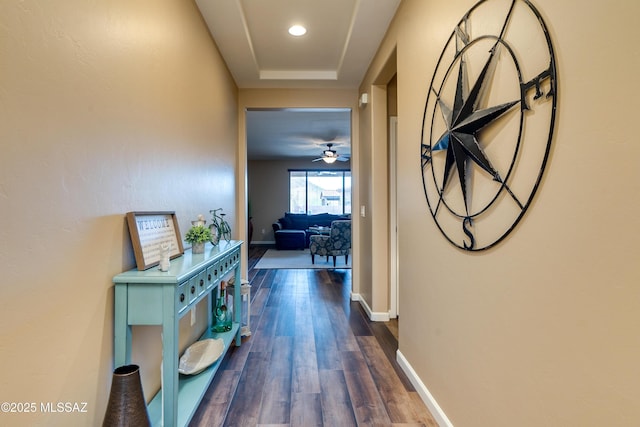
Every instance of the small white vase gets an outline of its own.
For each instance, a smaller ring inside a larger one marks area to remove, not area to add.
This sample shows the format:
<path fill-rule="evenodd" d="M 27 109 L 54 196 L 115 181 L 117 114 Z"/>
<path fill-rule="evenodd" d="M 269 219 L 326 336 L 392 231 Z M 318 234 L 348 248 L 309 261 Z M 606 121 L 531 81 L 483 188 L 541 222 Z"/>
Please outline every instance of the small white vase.
<path fill-rule="evenodd" d="M 160 251 L 159 270 L 165 272 L 169 270 L 170 266 L 170 253 L 171 243 L 164 243 L 160 245 Z"/>

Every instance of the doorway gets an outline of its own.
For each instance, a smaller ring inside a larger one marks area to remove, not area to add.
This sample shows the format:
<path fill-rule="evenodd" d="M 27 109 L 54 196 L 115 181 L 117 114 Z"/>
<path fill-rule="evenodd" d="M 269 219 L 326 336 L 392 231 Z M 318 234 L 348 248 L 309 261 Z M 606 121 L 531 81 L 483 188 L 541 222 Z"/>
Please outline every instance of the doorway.
<path fill-rule="evenodd" d="M 246 121 L 247 167 L 247 198 L 254 230 L 252 245 L 273 245 L 275 240 L 272 224 L 295 206 L 295 213 L 319 214 L 319 209 L 327 212 L 334 207 L 334 201 L 327 201 L 333 194 L 344 194 L 344 188 L 327 188 L 322 192 L 323 198 L 318 198 L 325 206 L 308 205 L 309 203 L 294 203 L 297 192 L 292 189 L 292 171 L 313 172 L 317 175 L 323 172 L 351 171 L 351 141 L 352 137 L 351 108 L 247 108 L 245 112 Z M 347 206 L 343 196 L 340 200 L 340 209 L 348 209 L 350 214 L 351 201 L 349 197 Z M 330 163 L 324 159 L 327 149 L 335 156 Z M 305 177 L 304 188 L 308 187 L 308 181 Z M 351 178 L 350 174 L 348 182 L 350 188 Z"/>

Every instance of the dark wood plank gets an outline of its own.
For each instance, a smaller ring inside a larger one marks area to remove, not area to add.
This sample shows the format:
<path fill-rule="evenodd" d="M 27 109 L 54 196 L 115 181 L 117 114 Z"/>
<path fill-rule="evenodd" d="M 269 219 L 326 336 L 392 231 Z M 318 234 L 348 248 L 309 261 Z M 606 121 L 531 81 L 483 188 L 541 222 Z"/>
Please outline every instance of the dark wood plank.
<path fill-rule="evenodd" d="M 371 322 L 368 319 L 365 312 L 360 303 L 355 301 L 350 301 L 350 309 L 348 313 L 349 319 L 349 325 L 353 332 L 354 336 L 367 336 L 372 335 L 372 331 L 370 327 Z"/>
<path fill-rule="evenodd" d="M 190 425 L 195 426 L 345 426 L 368 425 L 393 426 L 438 426 L 396 361 L 397 337 L 382 323 L 371 322 L 360 304 L 350 300 L 351 284 L 351 270 L 255 270 L 253 266 L 266 251 L 266 247 L 252 246 L 249 251 L 249 278 L 252 288 L 251 336 L 243 338 L 241 348 L 232 347 L 223 360 L 218 374 L 207 391 Z"/>
<path fill-rule="evenodd" d="M 399 365 L 396 360 L 396 354 L 398 346 L 397 340 L 392 331 L 382 322 L 371 322 L 370 328 L 380 345 L 392 367 L 396 374 L 402 382 L 407 391 L 416 391 L 408 378 Z"/>
<path fill-rule="evenodd" d="M 322 426 L 324 425 L 322 417 L 322 401 L 320 393 L 302 393 L 294 392 L 292 396 L 291 418 L 290 423 L 291 427 L 305 427 Z"/>
<path fill-rule="evenodd" d="M 374 380 L 371 375 L 363 354 L 358 351 L 344 351 L 342 355 L 345 379 L 358 425 L 390 425 L 391 421 L 385 407 Z"/>
<path fill-rule="evenodd" d="M 252 351 L 259 352 L 265 352 L 270 353 L 272 349 L 275 336 L 276 322 L 278 311 L 277 307 L 272 306 L 264 309 L 263 314 L 252 333 L 251 339 L 252 343 Z M 252 330 L 254 327 L 252 323 Z"/>
<path fill-rule="evenodd" d="M 295 300 L 291 297 L 295 288 L 295 274 L 289 270 L 280 270 L 276 277 L 277 282 L 273 285 L 267 306 L 273 306 L 277 307 L 276 314 L 276 328 L 275 332 L 276 336 L 287 336 L 292 337 L 295 332 Z"/>
<path fill-rule="evenodd" d="M 348 427 L 357 425 L 349 392 L 344 375 L 343 370 L 321 370 L 320 378 L 322 393 L 322 407 L 323 421 L 325 426 Z"/>
<path fill-rule="evenodd" d="M 225 357 L 224 361 L 221 365 L 221 369 L 226 370 L 237 371 L 241 372 L 245 365 L 246 367 L 246 362 L 253 343 L 252 342 L 249 337 L 242 337 L 242 345 L 239 347 L 234 346 L 230 347 L 227 357 Z"/>
<path fill-rule="evenodd" d="M 228 409 L 239 381 L 240 372 L 228 370 L 219 372 L 216 376 L 210 387 L 210 391 L 205 394 L 198 410 L 194 416 L 190 424 L 192 426 L 199 426 L 204 425 L 213 427 L 222 426 L 226 417 Z"/>
<path fill-rule="evenodd" d="M 420 424 L 424 424 L 428 421 L 434 421 L 426 409 L 417 413 L 414 409 L 412 400 L 404 386 L 394 371 L 390 362 L 375 337 L 358 337 L 358 341 L 378 391 L 381 397 L 391 421 L 395 423 L 402 423 L 411 422 Z"/>
<path fill-rule="evenodd" d="M 334 305 L 328 305 L 327 310 L 336 339 L 339 343 L 342 351 L 358 351 L 358 345 L 354 335 L 349 325 L 348 319 L 345 313 L 341 308 Z"/>
<path fill-rule="evenodd" d="M 252 286 L 251 293 L 251 324 L 257 324 L 267 302 L 270 292 L 270 288 L 258 288 L 254 291 Z"/>
<path fill-rule="evenodd" d="M 338 286 L 332 282 L 332 278 L 330 274 L 327 270 L 319 270 L 327 273 L 316 275 L 323 281 L 317 285 L 320 300 L 324 303 L 326 312 L 336 340 L 339 345 L 341 350 L 352 351 L 356 351 L 358 346 L 352 331 L 351 331 L 346 314 L 342 307 L 342 303 L 344 296 L 342 286 Z"/>
<path fill-rule="evenodd" d="M 319 370 L 342 369 L 341 359 L 339 353 L 339 344 L 337 341 L 327 309 L 320 292 L 318 286 L 314 286 L 310 301 L 311 311 L 315 342 L 317 365 Z"/>
<path fill-rule="evenodd" d="M 427 427 L 439 427 L 438 423 L 437 423 L 417 392 L 408 392 L 410 403 L 412 407 L 414 412 L 419 416 L 422 421 L 422 424 Z"/>
<path fill-rule="evenodd" d="M 223 425 L 228 426 L 250 426 L 257 425 L 260 412 L 262 391 L 264 387 L 266 376 L 270 361 L 270 354 L 266 352 L 250 352 L 246 365 L 241 374 L 239 382 L 233 399 L 230 405 Z"/>
<path fill-rule="evenodd" d="M 274 339 L 274 345 L 266 371 L 265 384 L 262 390 L 262 395 L 260 413 L 258 420 L 260 424 L 288 424 L 290 420 L 291 394 L 292 363 L 293 341 L 292 337 L 276 336 Z"/>
<path fill-rule="evenodd" d="M 297 291 L 295 295 L 295 314 L 296 324 L 294 340 L 293 371 L 292 391 L 297 394 L 302 393 L 320 394 L 320 388 L 313 322 L 309 313 L 311 309 L 310 298 L 308 284 L 305 284 L 303 288 Z"/>

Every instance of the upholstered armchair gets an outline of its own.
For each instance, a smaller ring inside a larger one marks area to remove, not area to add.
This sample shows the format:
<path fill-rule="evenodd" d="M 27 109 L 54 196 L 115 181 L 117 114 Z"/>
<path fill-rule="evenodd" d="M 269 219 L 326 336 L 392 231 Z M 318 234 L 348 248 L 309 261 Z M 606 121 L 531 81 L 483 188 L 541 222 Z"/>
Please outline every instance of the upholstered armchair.
<path fill-rule="evenodd" d="M 312 260 L 312 264 L 315 263 L 315 255 L 326 256 L 328 261 L 329 256 L 333 256 L 333 265 L 336 266 L 336 256 L 345 255 L 345 264 L 348 264 L 348 258 L 351 247 L 351 220 L 336 220 L 331 223 L 330 233 L 328 236 L 324 235 L 312 235 L 310 238 L 310 243 L 309 247 Z"/>

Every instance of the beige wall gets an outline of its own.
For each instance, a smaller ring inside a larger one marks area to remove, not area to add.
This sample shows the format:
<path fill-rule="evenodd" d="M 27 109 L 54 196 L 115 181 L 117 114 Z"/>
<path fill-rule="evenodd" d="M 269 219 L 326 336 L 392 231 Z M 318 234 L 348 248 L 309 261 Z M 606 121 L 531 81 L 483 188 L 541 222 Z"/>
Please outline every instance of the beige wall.
<path fill-rule="evenodd" d="M 428 85 L 442 47 L 454 26 L 475 0 L 444 1 L 405 0 L 360 90 L 365 90 L 372 84 L 393 48 L 397 47 L 398 73 L 399 159 L 398 194 L 400 270 L 400 351 L 455 426 L 635 426 L 640 424 L 640 342 L 637 327 L 640 323 L 639 265 L 640 253 L 634 225 L 639 214 L 640 150 L 632 125 L 640 108 L 636 22 L 640 3 L 619 0 L 586 5 L 577 1 L 536 0 L 554 40 L 558 62 L 559 88 L 557 131 L 545 177 L 534 202 L 516 230 L 496 248 L 472 255 L 452 247 L 437 230 L 424 199 L 418 158 L 422 118 Z M 366 144 L 369 137 L 361 128 L 361 144 Z M 359 180 L 368 180 L 367 172 Z"/>
<path fill-rule="evenodd" d="M 338 162 L 331 164 L 318 165 L 318 163 L 311 163 L 309 159 L 302 160 L 292 159 L 290 160 L 259 160 L 249 161 L 247 169 L 248 179 L 248 192 L 251 203 L 254 229 L 252 243 L 271 243 L 275 242 L 272 224 L 289 211 L 289 169 L 301 169 L 328 170 L 334 169 L 345 170 L 350 170 L 350 162 Z"/>
<path fill-rule="evenodd" d="M 95 1 L 70 0 L 62 2 L 30 1 L 0 3 L 0 214 L 0 266 L 2 273 L 0 292 L 0 388 L 3 402 L 88 402 L 87 414 L 1 414 L 1 425 L 100 425 L 105 410 L 113 366 L 113 276 L 135 265 L 124 217 L 126 211 L 176 210 L 183 236 L 192 218 L 220 205 L 233 219 L 235 210 L 237 141 L 237 91 L 194 4 L 179 0 Z M 133 362 L 141 365 L 146 396 L 153 394 L 159 386 L 160 334 L 158 328 L 135 328 Z M 199 332 L 183 324 L 183 342 Z"/>

